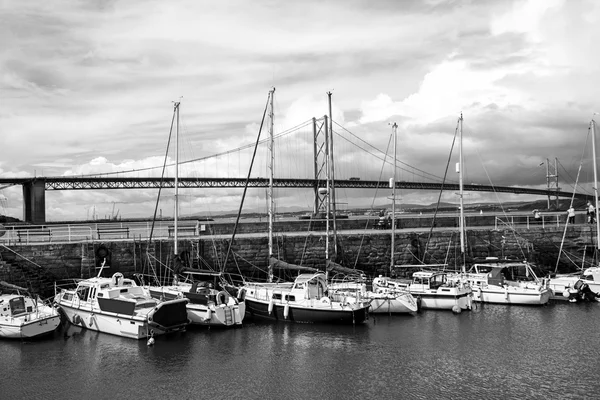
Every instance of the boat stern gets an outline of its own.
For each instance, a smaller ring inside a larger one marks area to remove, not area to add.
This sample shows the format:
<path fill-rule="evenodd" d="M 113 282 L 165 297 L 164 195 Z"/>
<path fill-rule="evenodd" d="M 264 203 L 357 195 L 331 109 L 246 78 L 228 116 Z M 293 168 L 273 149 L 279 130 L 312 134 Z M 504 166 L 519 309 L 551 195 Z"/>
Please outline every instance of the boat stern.
<path fill-rule="evenodd" d="M 148 314 L 148 323 L 153 329 L 157 329 L 165 333 L 184 329 L 190 322 L 187 315 L 187 299 L 174 299 L 176 300 L 163 301 L 156 305 L 150 314 Z"/>

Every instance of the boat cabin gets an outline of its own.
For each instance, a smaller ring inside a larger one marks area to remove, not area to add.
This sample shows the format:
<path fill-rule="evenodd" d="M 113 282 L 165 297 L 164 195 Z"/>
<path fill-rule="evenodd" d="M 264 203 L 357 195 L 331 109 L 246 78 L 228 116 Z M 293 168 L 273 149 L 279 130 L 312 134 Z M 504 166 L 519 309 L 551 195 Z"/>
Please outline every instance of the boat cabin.
<path fill-rule="evenodd" d="M 207 305 L 211 302 L 216 303 L 217 302 L 216 297 L 218 291 L 215 290 L 212 283 L 203 281 L 197 281 L 193 282 L 189 291 L 183 293 L 185 297 L 189 299 L 191 303 L 198 304 Z"/>
<path fill-rule="evenodd" d="M 63 300 L 68 301 L 74 301 L 78 299 L 81 305 L 88 304 L 89 308 L 93 308 L 96 301 L 101 311 L 109 312 L 128 315 L 134 315 L 135 311 L 139 309 L 153 307 L 157 305 L 157 300 L 148 297 L 141 286 L 140 288 L 132 279 L 124 278 L 121 273 L 116 273 L 110 278 L 95 277 L 80 282 L 74 291 L 66 292 L 63 296 Z"/>
<path fill-rule="evenodd" d="M 25 299 L 23 296 L 15 295 L 11 295 L 9 296 L 5 295 L 0 298 L 0 316 L 5 317 L 16 317 L 21 316 L 24 314 L 33 312 L 33 305 L 27 304 Z"/>
<path fill-rule="evenodd" d="M 502 278 L 502 283 L 504 280 L 511 281 L 531 281 L 536 282 L 539 280 L 532 267 L 529 263 L 515 262 L 508 263 L 473 264 L 470 272 L 481 274 L 489 274 L 488 283 L 496 285 L 501 283 L 492 282 L 492 280 L 500 280 L 500 274 Z"/>
<path fill-rule="evenodd" d="M 421 287 L 424 289 L 432 289 L 434 290 L 442 286 L 447 284 L 447 274 L 443 273 L 431 271 L 419 271 L 414 273 L 413 274 L 413 280 L 411 285 L 413 288 L 417 287 Z"/>
<path fill-rule="evenodd" d="M 592 267 L 584 270 L 582 274 L 581 279 L 587 282 L 600 282 L 600 267 Z"/>
<path fill-rule="evenodd" d="M 292 292 L 296 292 L 301 291 L 305 294 L 304 298 L 309 299 L 321 299 L 322 297 L 327 295 L 327 283 L 325 277 L 325 275 L 321 273 L 315 274 L 300 274 L 295 280 L 291 290 Z"/>

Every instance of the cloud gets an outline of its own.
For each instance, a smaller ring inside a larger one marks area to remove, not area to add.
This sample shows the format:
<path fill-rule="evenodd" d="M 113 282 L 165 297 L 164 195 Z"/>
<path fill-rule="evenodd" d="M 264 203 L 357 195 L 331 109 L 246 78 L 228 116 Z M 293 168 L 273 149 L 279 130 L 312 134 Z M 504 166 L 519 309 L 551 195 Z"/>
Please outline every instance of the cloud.
<path fill-rule="evenodd" d="M 162 165 L 173 114 L 173 101 L 181 101 L 182 160 L 199 160 L 182 165 L 183 176 L 246 176 L 269 89 L 275 86 L 275 133 L 284 133 L 313 118 L 328 114 L 327 92 L 332 90 L 337 176 L 379 179 L 390 175 L 389 165 L 390 121 L 399 123 L 399 174 L 406 180 L 434 180 L 444 175 L 460 112 L 464 115 L 465 150 L 470 180 L 544 187 L 546 177 L 540 162 L 557 157 L 565 168 L 560 177 L 575 177 L 582 153 L 589 171 L 589 152 L 583 152 L 587 124 L 594 111 L 600 111 L 593 88 L 599 85 L 598 58 L 594 45 L 600 33 L 598 2 L 537 1 L 483 2 L 410 1 L 287 2 L 129 1 L 73 2 L 68 0 L 19 2 L 3 1 L 0 12 L 0 147 L 2 151 L 0 177 L 113 173 L 142 176 L 159 172 Z M 306 125 L 278 140 L 276 171 L 281 177 L 312 176 L 312 126 Z M 83 211 L 70 211 L 66 202 L 84 198 L 87 205 L 94 196 L 62 193 L 49 194 L 53 215 L 81 215 Z M 240 194 L 224 189 L 222 199 L 202 198 L 211 208 L 232 207 Z M 146 194 L 124 191 L 118 195 L 133 204 L 132 212 L 152 203 Z M 268 175 L 265 145 L 260 146 L 254 176 Z M 18 187 L 2 191 L 20 217 Z M 589 175 L 581 178 L 589 185 Z"/>

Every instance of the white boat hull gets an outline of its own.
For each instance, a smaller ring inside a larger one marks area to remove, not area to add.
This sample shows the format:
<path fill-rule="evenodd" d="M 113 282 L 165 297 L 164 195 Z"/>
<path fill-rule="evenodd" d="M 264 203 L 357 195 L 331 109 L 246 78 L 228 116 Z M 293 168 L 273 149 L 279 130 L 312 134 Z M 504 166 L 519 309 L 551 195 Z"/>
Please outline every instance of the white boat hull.
<path fill-rule="evenodd" d="M 548 285 L 552 292 L 551 299 L 556 300 L 569 300 L 568 291 L 573 289 L 576 282 L 582 279 L 580 275 L 566 275 L 564 276 L 558 276 L 554 278 L 550 278 Z M 600 293 L 600 282 L 584 280 L 584 281 L 589 287 L 592 292 L 596 293 Z"/>
<path fill-rule="evenodd" d="M 473 300 L 482 303 L 508 304 L 521 305 L 543 305 L 548 303 L 552 294 L 551 290 L 547 288 L 537 289 L 527 289 L 511 287 L 500 287 L 491 285 L 486 287 L 477 287 L 473 289 Z"/>
<path fill-rule="evenodd" d="M 245 314 L 245 302 L 241 302 L 234 306 L 225 305 L 217 306 L 209 306 L 198 304 L 189 303 L 187 306 L 187 315 L 191 322 L 190 324 L 217 327 L 221 326 L 225 327 L 228 326 L 241 325 Z"/>
<path fill-rule="evenodd" d="M 404 313 L 413 314 L 419 311 L 418 304 L 413 296 L 409 294 L 383 294 L 368 292 L 365 297 L 371 301 L 370 303 L 369 312 L 373 314 L 399 314 Z"/>
<path fill-rule="evenodd" d="M 147 309 L 133 315 L 129 315 L 103 311 L 95 304 L 91 305 L 88 303 L 81 302 L 75 297 L 71 300 L 65 300 L 60 293 L 57 297 L 56 302 L 67 319 L 70 324 L 91 330 L 136 339 L 143 339 L 152 336 L 158 336 L 170 332 L 178 330 L 183 330 L 189 321 L 184 324 L 179 324 L 163 329 L 161 325 L 152 322 L 152 317 L 157 310 L 165 303 L 161 303 L 154 308 L 149 310 Z"/>
<path fill-rule="evenodd" d="M 467 310 L 471 309 L 472 303 L 471 295 L 470 291 L 442 292 L 441 294 L 438 290 L 415 291 L 411 290 L 411 294 L 420 302 L 420 309 L 454 310 L 456 306 L 462 310 Z"/>
<path fill-rule="evenodd" d="M 52 333 L 60 324 L 60 315 L 57 313 L 52 314 L 40 313 L 37 315 L 32 315 L 27 317 L 5 318 L 0 318 L 0 337 L 14 339 L 30 339 Z"/>

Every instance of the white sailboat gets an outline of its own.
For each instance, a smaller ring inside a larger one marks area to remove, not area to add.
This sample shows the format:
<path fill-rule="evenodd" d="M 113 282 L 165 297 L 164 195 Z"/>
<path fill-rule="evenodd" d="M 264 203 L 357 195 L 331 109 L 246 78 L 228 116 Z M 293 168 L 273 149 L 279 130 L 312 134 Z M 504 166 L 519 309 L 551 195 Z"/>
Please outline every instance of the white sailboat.
<path fill-rule="evenodd" d="M 597 301 L 600 297 L 600 266 L 596 265 L 589 267 L 578 273 L 557 275 L 549 279 L 549 286 L 552 292 L 552 298 L 568 300 L 571 302 L 586 301 Z M 597 213 L 599 204 L 598 195 L 598 182 L 597 171 L 595 130 L 596 126 L 595 119 L 590 120 L 590 128 L 592 140 L 592 153 L 594 181 L 593 190 L 595 201 L 595 208 Z M 596 258 L 600 253 L 600 219 L 596 217 Z"/>
<path fill-rule="evenodd" d="M 471 291 L 468 285 L 458 284 L 448 281 L 445 272 L 439 271 L 418 271 L 413 273 L 412 280 L 394 279 L 382 276 L 374 278 L 372 285 L 375 292 L 386 293 L 402 293 L 408 292 L 416 301 L 417 307 L 421 309 L 445 309 L 458 311 L 472 308 L 471 307 L 470 295 Z M 395 215 L 396 159 L 397 124 L 393 123 L 394 137 L 394 174 L 390 182 L 392 189 L 392 227 L 391 250 L 390 271 L 396 268 L 394 255 L 395 241 L 395 226 L 396 228 Z M 419 267 L 423 269 L 428 267 L 428 265 L 420 265 Z"/>
<path fill-rule="evenodd" d="M 148 293 L 154 298 L 162 300 L 168 300 L 184 298 L 188 300 L 186 307 L 191 324 L 214 327 L 228 327 L 241 325 L 245 314 L 245 302 L 232 296 L 226 291 L 217 289 L 222 274 L 218 271 L 196 270 L 182 271 L 186 278 L 182 283 L 177 275 L 181 271 L 174 271 L 174 281 L 172 285 L 154 286 L 147 286 Z M 180 102 L 176 102 L 174 109 L 176 116 L 175 155 L 175 199 L 174 222 L 174 259 L 177 263 L 179 257 L 178 244 L 178 230 L 179 208 L 178 200 L 179 160 L 178 156 L 179 150 L 179 122 Z"/>
<path fill-rule="evenodd" d="M 472 266 L 468 273 L 465 273 L 465 262 L 463 258 L 462 273 L 450 277 L 451 281 L 471 287 L 473 301 L 485 303 L 515 304 L 524 305 L 541 305 L 547 303 L 551 294 L 546 281 L 537 277 L 528 262 L 507 262 L 490 257 L 485 264 L 477 263 Z M 462 113 L 459 120 L 460 131 L 459 146 L 459 161 L 458 165 L 460 197 L 460 232 L 461 254 L 465 255 L 465 239 L 463 192 L 462 126 L 463 118 Z"/>
<path fill-rule="evenodd" d="M 0 281 L 0 338 L 19 339 L 31 339 L 50 334 L 55 331 L 60 324 L 60 316 L 56 309 L 46 304 L 38 298 L 35 298 L 28 294 L 27 290 L 21 287 Z"/>
<path fill-rule="evenodd" d="M 368 319 L 369 301 L 355 294 L 344 296 L 337 294 L 330 288 L 326 274 L 307 267 L 288 264 L 273 257 L 272 233 L 273 209 L 273 195 L 272 191 L 273 169 L 273 154 L 271 150 L 269 202 L 269 260 L 268 283 L 258 283 L 246 282 L 239 292 L 238 297 L 244 299 L 246 303 L 246 311 L 250 317 L 263 320 L 302 323 L 353 324 L 360 324 Z M 332 166 L 328 158 L 327 173 L 327 189 L 326 187 L 327 201 L 326 264 L 329 260 L 329 217 L 331 213 L 331 206 L 330 197 L 333 193 L 331 181 L 331 170 Z M 305 271 L 295 278 L 293 282 L 272 282 L 274 265 L 292 270 Z M 271 125 L 270 134 L 272 151 L 273 129 L 273 99 L 275 88 L 269 92 Z M 330 156 L 330 146 L 326 150 Z"/>

